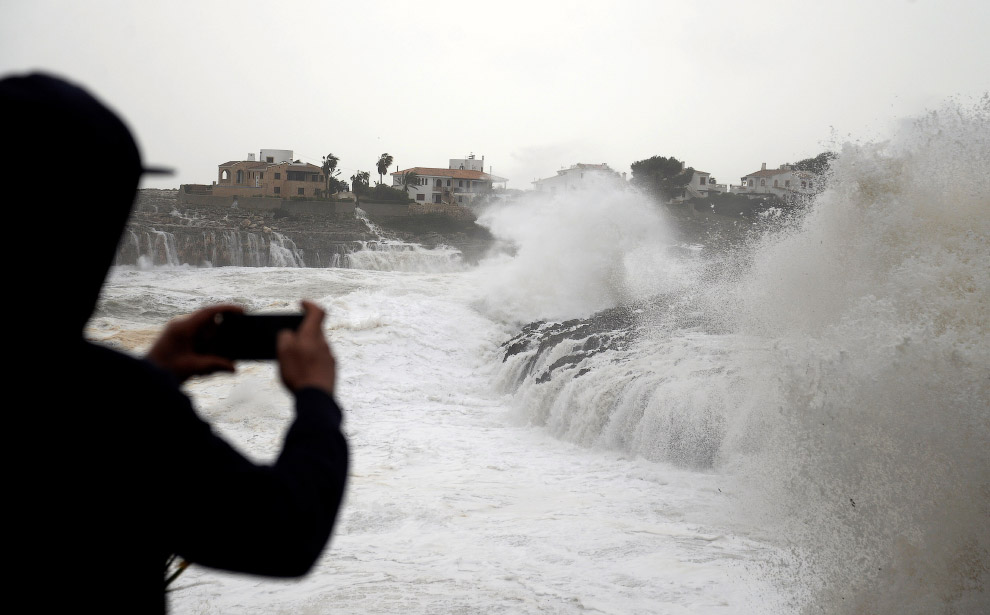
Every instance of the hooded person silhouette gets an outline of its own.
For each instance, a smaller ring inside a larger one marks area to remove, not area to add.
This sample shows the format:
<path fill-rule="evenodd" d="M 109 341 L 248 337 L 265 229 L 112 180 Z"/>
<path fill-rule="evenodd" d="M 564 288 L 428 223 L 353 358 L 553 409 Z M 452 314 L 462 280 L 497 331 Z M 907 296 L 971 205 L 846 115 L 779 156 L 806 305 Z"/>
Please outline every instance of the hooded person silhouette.
<path fill-rule="evenodd" d="M 229 359 L 196 353 L 192 340 L 219 310 L 239 309 L 232 305 L 206 308 L 169 324 L 144 360 L 85 341 L 82 331 L 95 306 L 127 220 L 142 173 L 161 171 L 143 167 L 137 144 L 119 117 L 83 89 L 54 76 L 36 74 L 0 79 L 0 142 L 8 153 L 35 172 L 34 192 L 20 191 L 11 222 L 28 230 L 31 220 L 46 219 L 45 250 L 25 242 L 16 249 L 30 257 L 15 267 L 17 296 L 30 296 L 33 317 L 11 345 L 17 352 L 14 382 L 25 394 L 9 422 L 17 443 L 7 448 L 8 466 L 13 469 L 12 526 L 16 584 L 34 606 L 53 613 L 92 607 L 101 613 L 165 612 L 165 566 L 173 553 L 195 564 L 246 573 L 286 577 L 307 574 L 327 544 L 344 493 L 348 463 L 347 443 L 340 430 L 341 413 L 333 398 L 336 366 L 322 331 L 322 309 L 304 301 L 305 318 L 296 332 L 281 332 L 278 342 L 279 375 L 294 397 L 296 413 L 274 465 L 257 465 L 246 459 L 221 438 L 196 413 L 180 386 L 187 377 L 236 369 Z"/>

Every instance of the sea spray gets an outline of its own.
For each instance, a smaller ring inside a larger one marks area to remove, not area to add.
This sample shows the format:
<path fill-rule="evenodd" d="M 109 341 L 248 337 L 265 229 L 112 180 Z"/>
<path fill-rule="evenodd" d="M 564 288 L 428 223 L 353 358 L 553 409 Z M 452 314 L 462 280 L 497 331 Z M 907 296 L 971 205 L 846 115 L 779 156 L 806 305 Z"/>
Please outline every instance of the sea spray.
<path fill-rule="evenodd" d="M 750 274 L 727 296 L 740 315 L 741 332 L 769 341 L 763 360 L 738 366 L 744 392 L 728 424 L 722 458 L 737 475 L 753 477 L 741 506 L 779 529 L 792 545 L 806 579 L 797 603 L 809 612 L 866 613 L 977 613 L 990 609 L 990 326 L 990 190 L 985 174 L 990 165 L 990 103 L 986 99 L 972 110 L 951 106 L 906 125 L 886 143 L 846 146 L 833 166 L 834 176 L 799 230 L 767 238 L 758 251 Z"/>
<path fill-rule="evenodd" d="M 505 275 L 488 274 L 510 314 L 535 318 L 585 318 L 569 326 L 576 334 L 554 339 L 549 323 L 527 344 L 507 345 L 499 385 L 514 393 L 519 416 L 563 438 L 586 445 L 616 448 L 654 460 L 723 472 L 733 496 L 724 514 L 788 548 L 792 556 L 765 570 L 791 598 L 791 613 L 973 613 L 990 611 L 990 334 L 990 191 L 985 170 L 990 167 L 990 104 L 986 99 L 970 110 L 952 106 L 907 124 L 888 142 L 844 146 L 828 186 L 800 217 L 741 251 L 708 258 L 704 267 L 686 267 L 671 277 L 660 266 L 646 282 L 637 318 L 620 326 L 628 343 L 587 353 L 595 342 L 580 325 L 597 321 L 592 310 L 619 304 L 635 305 L 620 282 L 627 252 L 643 242 L 642 223 L 599 244 L 579 209 L 566 210 L 560 196 L 552 224 L 538 208 L 492 223 L 493 233 L 521 238 L 516 256 L 504 258 Z M 551 259 L 568 257 L 577 246 L 610 262 L 558 268 Z M 549 234 L 541 246 L 537 229 Z"/>
<path fill-rule="evenodd" d="M 552 194 L 532 194 L 501 207 L 489 207 L 479 219 L 507 249 L 481 263 L 477 276 L 485 294 L 479 307 L 496 317 L 509 321 L 570 318 L 586 315 L 680 285 L 683 279 L 680 263 L 669 257 L 668 249 L 673 243 L 672 235 L 659 210 L 638 192 L 618 188 L 612 183 L 589 182 L 583 189 Z"/>

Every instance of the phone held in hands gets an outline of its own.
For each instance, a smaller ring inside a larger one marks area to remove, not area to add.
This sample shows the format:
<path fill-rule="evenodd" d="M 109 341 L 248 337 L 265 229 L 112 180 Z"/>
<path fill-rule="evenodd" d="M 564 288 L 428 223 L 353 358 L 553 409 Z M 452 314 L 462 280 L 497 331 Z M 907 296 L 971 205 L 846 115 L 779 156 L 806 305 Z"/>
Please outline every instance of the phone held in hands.
<path fill-rule="evenodd" d="M 212 326 L 204 328 L 196 341 L 195 348 L 197 353 L 217 355 L 234 360 L 275 360 L 277 356 L 277 338 L 280 330 L 296 330 L 303 319 L 303 314 L 260 314 L 252 315 L 235 312 L 222 312 L 215 315 Z"/>

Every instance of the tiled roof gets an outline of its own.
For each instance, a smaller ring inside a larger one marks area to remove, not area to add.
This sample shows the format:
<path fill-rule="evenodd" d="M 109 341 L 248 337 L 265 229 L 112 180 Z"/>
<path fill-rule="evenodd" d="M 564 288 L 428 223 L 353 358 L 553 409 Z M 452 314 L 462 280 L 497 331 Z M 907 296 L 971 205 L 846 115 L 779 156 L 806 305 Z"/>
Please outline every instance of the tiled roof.
<path fill-rule="evenodd" d="M 769 169 L 757 171 L 746 175 L 743 177 L 768 177 L 777 175 L 785 173 L 789 173 L 793 171 L 789 169 L 781 169 Z"/>
<path fill-rule="evenodd" d="M 391 175 L 403 175 L 408 172 L 413 172 L 420 176 L 432 176 L 456 179 L 485 180 L 493 180 L 498 181 L 502 178 L 496 178 L 482 171 L 440 168 L 418 167 L 411 168 L 391 173 Z"/>
<path fill-rule="evenodd" d="M 322 172 L 322 167 L 308 163 L 295 164 L 287 161 L 279 163 L 272 163 L 253 161 L 231 161 L 218 165 L 221 168 L 241 165 L 243 170 L 264 170 L 270 167 L 281 165 L 287 165 L 286 170 L 306 172 L 311 173 L 315 172 L 317 173 Z"/>
<path fill-rule="evenodd" d="M 222 167 L 229 167 L 239 165 L 248 165 L 250 166 L 245 166 L 242 168 L 249 170 L 261 169 L 265 169 L 269 164 L 255 161 L 230 161 L 217 166 Z"/>
<path fill-rule="evenodd" d="M 309 163 L 299 164 L 292 164 L 290 163 L 286 170 L 289 171 L 317 172 L 322 172 L 322 168 L 318 166 Z"/>

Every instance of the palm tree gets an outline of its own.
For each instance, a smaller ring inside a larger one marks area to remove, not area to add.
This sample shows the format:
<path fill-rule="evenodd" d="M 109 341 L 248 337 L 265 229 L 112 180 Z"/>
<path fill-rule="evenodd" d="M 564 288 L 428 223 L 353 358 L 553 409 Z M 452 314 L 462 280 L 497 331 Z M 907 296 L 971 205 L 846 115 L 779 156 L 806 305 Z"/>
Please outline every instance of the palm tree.
<path fill-rule="evenodd" d="M 361 193 L 369 186 L 369 172 L 357 171 L 350 178 L 352 182 L 352 190 L 357 198 L 359 198 Z"/>
<path fill-rule="evenodd" d="M 332 189 L 335 185 L 334 179 L 339 173 L 339 171 L 335 171 L 339 158 L 331 153 L 323 157 L 322 169 L 326 182 L 326 193 L 329 197 L 332 193 Z"/>
<path fill-rule="evenodd" d="M 393 157 L 387 153 L 383 153 L 380 157 L 377 163 L 377 169 L 379 173 L 380 177 L 380 185 L 383 181 L 383 176 L 387 171 L 393 161 Z"/>
<path fill-rule="evenodd" d="M 419 176 L 413 171 L 408 171 L 403 174 L 401 181 L 402 183 L 403 189 L 408 190 L 409 185 L 417 185 L 419 181 Z"/>
<path fill-rule="evenodd" d="M 357 171 L 351 176 L 352 186 L 351 186 L 357 202 L 360 203 L 361 193 L 365 191 L 369 186 L 369 172 Z"/>

